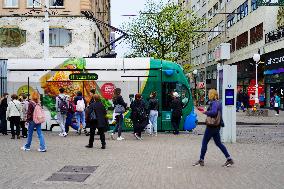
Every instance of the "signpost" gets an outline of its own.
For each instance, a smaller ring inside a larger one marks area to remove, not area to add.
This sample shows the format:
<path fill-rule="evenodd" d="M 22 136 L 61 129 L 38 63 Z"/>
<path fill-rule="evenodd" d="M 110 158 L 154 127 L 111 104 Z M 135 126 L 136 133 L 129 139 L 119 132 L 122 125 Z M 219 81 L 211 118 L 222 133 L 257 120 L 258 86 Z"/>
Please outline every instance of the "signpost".
<path fill-rule="evenodd" d="M 257 6 L 284 6 L 284 0 L 257 0 Z"/>

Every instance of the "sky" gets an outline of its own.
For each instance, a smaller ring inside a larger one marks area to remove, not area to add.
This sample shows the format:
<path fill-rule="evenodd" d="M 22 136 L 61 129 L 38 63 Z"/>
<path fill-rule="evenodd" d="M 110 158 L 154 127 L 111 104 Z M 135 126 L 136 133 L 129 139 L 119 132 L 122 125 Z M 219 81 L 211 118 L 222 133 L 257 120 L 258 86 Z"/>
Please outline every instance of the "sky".
<path fill-rule="evenodd" d="M 125 16 L 121 16 L 124 15 L 136 15 L 138 14 L 140 10 L 144 10 L 146 0 L 111 0 L 111 25 L 120 29 L 123 23 L 130 21 L 133 17 Z M 118 54 L 117 57 L 123 57 L 123 56 L 129 49 L 123 42 L 123 40 L 116 43 L 116 53 Z M 116 38 L 119 37 L 118 33 L 117 35 L 116 33 Z M 161 0 L 154 0 L 158 2 Z M 163 0 L 165 1 L 167 0 Z"/>

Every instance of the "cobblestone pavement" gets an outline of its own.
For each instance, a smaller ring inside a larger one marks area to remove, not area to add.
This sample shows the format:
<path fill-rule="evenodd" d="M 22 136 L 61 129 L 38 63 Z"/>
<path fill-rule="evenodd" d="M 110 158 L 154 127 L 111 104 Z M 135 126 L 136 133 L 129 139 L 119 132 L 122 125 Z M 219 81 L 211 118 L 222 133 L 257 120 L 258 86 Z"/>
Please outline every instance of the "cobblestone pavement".
<path fill-rule="evenodd" d="M 201 188 L 220 189 L 283 189 L 284 183 L 284 126 L 237 126 L 238 140 L 237 144 L 225 144 L 235 161 L 235 166 L 228 168 L 221 167 L 225 159 L 218 149 L 214 145 L 214 141 L 210 142 L 205 162 L 205 167 L 192 167 L 192 163 L 198 159 L 204 126 L 200 125 L 191 133 L 184 133 L 178 136 L 167 133 L 160 134 L 156 137 L 145 136 L 143 141 L 135 140 L 131 133 L 124 133 L 126 141 L 111 141 L 107 135 L 107 150 L 100 150 L 99 140 L 94 141 L 97 145 L 92 149 L 85 149 L 88 140 L 87 136 L 78 136 L 72 133 L 66 138 L 62 138 L 55 133 L 45 132 L 46 142 L 49 150 L 45 153 L 37 153 L 38 141 L 35 135 L 31 152 L 20 151 L 20 147 L 24 144 L 25 139 L 11 140 L 9 136 L 0 136 L 1 147 L 0 152 L 0 189 L 39 189 L 43 188 L 56 189 L 64 188 L 79 189 L 92 188 L 115 189 L 124 188 L 151 189 L 155 188 L 168 189 Z M 66 165 L 93 166 L 99 166 L 97 170 L 82 183 L 68 182 L 51 182 L 45 180 Z"/>

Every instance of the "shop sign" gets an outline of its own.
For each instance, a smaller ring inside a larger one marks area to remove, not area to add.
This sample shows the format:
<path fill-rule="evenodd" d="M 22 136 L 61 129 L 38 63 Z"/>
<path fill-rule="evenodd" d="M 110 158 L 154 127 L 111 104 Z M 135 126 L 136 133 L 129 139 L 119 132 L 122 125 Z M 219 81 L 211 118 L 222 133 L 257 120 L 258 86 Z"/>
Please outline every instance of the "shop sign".
<path fill-rule="evenodd" d="M 109 99 L 109 100 L 112 99 L 113 94 L 115 89 L 115 85 L 111 83 L 104 83 L 106 84 L 102 85 L 101 90 L 101 92 L 104 98 Z"/>
<path fill-rule="evenodd" d="M 280 73 L 284 72 L 284 49 L 281 49 L 283 50 L 273 52 L 268 54 L 265 61 L 265 70 L 267 70 L 263 73 L 266 75 Z"/>

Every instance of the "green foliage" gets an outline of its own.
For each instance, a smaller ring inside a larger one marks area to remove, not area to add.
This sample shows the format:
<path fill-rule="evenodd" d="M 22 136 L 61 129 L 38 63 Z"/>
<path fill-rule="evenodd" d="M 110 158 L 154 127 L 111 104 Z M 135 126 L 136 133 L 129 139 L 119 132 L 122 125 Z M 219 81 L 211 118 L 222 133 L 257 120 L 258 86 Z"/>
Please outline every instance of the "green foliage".
<path fill-rule="evenodd" d="M 56 109 L 55 107 L 56 101 L 53 97 L 49 96 L 44 96 L 43 99 L 43 106 L 44 106 L 50 111 L 52 119 L 53 118 L 54 118 L 57 112 L 56 113 Z"/>
<path fill-rule="evenodd" d="M 131 47 L 132 51 L 126 57 L 150 57 L 178 62 L 189 62 L 190 60 L 191 42 L 197 39 L 203 34 L 199 32 L 193 32 L 195 31 L 199 31 L 205 28 L 204 20 L 188 10 L 183 8 L 181 5 L 171 2 L 164 5 L 161 2 L 157 3 L 151 0 L 148 0 L 146 4 L 145 10 L 140 12 L 139 16 L 130 22 L 125 24 L 124 29 L 129 35 L 125 42 Z"/>

